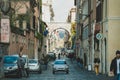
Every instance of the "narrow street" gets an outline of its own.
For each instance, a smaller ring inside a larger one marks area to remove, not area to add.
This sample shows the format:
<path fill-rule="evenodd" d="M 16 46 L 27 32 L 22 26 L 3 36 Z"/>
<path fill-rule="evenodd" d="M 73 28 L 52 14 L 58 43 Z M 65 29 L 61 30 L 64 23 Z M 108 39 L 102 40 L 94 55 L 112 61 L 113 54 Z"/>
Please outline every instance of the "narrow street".
<path fill-rule="evenodd" d="M 120 74 L 120 35 L 119 37 L 120 29 L 120 0 L 0 0 L 0 80 L 117 80 L 110 76 L 113 76 L 116 74 Z M 61 63 L 63 68 L 60 65 L 56 67 L 50 59 L 55 59 L 58 54 L 62 55 L 66 55 L 68 58 L 64 57 L 61 57 L 67 60 L 62 60 L 65 64 Z M 12 74 L 16 74 L 20 77 L 22 76 L 21 73 L 26 73 L 30 71 L 37 71 L 36 73 L 30 72 L 30 76 L 22 74 L 27 77 L 18 78 Z M 40 62 L 44 68 L 48 62 L 48 70 L 42 69 L 41 71 L 41 67 Z M 83 69 L 81 69 L 77 62 L 84 65 Z M 74 58 L 78 61 L 71 62 L 70 58 Z M 53 73 L 58 70 L 64 70 L 67 72 L 59 72 Z M 5 74 L 13 75 L 13 77 L 5 77 Z M 67 69 L 69 64 L 69 70 Z M 68 64 L 66 66 L 66 61 Z M 52 69 L 53 66 L 53 70 Z"/>
<path fill-rule="evenodd" d="M 69 70 L 70 70 L 69 74 L 67 74 L 63 72 L 57 72 L 54 74 L 52 74 L 52 67 L 51 66 L 52 62 L 49 62 L 48 69 L 47 70 L 43 70 L 42 73 L 43 74 L 34 73 L 30 73 L 30 77 L 28 78 L 23 78 L 25 77 L 21 78 L 18 78 L 8 77 L 1 80 L 114 80 L 111 78 L 101 74 L 97 76 L 96 76 L 94 72 L 91 72 L 84 69 L 80 69 L 76 62 L 77 61 L 73 61 L 73 63 L 71 63 L 71 61 L 67 58 L 66 57 L 67 62 L 69 65 Z"/>

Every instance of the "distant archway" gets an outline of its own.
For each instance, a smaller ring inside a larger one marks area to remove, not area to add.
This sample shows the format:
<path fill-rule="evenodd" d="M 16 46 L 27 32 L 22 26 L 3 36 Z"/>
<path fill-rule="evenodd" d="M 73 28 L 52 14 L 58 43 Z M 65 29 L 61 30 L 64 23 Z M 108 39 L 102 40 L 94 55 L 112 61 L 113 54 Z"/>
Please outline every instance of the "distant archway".
<path fill-rule="evenodd" d="M 63 30 L 65 31 L 65 35 L 68 36 L 67 39 L 68 40 L 70 36 L 70 35 L 69 31 L 64 28 L 57 28 L 53 30 L 52 30 L 49 35 L 51 37 L 53 33 L 56 34 L 58 32 L 56 31 Z"/>
<path fill-rule="evenodd" d="M 51 51 L 57 48 L 60 48 L 68 46 L 67 45 L 66 41 L 67 42 L 68 42 L 70 37 L 71 28 L 71 24 L 66 22 L 47 22 L 49 34 L 48 41 L 48 51 Z M 59 37 L 62 36 L 63 36 L 64 33 L 64 38 Z M 61 32 L 63 33 L 59 33 L 59 31 Z"/>

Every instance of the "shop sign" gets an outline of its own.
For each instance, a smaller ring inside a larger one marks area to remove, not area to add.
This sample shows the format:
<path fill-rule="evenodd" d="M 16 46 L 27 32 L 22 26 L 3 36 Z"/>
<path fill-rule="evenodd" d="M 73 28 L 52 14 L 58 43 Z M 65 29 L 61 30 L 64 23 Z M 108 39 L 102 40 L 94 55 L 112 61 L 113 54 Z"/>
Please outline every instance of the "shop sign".
<path fill-rule="evenodd" d="M 10 33 L 10 23 L 9 19 L 1 19 L 1 26 L 0 31 L 1 29 L 0 33 L 1 31 L 1 43 L 9 43 Z"/>

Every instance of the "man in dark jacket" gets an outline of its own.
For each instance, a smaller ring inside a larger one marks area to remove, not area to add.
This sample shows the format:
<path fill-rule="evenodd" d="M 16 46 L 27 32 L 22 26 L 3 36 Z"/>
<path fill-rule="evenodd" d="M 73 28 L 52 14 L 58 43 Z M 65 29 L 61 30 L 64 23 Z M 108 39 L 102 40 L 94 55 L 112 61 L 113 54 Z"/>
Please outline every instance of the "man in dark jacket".
<path fill-rule="evenodd" d="M 118 71 L 116 70 L 119 70 L 117 64 L 118 64 L 117 61 L 118 60 L 120 59 L 120 51 L 118 49 L 116 52 L 116 56 L 112 61 L 110 67 L 110 73 L 114 73 L 114 75 L 115 75 L 119 74 L 117 73 Z M 118 77 L 117 75 L 117 80 L 119 80 Z M 119 64 L 120 64 L 120 63 L 119 62 Z M 119 67 L 120 67 L 120 66 L 119 65 Z M 120 78 L 120 75 L 119 76 Z"/>
<path fill-rule="evenodd" d="M 24 68 L 25 62 L 21 55 L 19 53 L 19 57 L 17 61 L 19 72 L 19 77 L 22 77 L 24 70 L 23 72 Z"/>
<path fill-rule="evenodd" d="M 19 77 L 26 76 L 25 67 L 24 69 L 25 61 L 23 57 L 22 58 L 22 53 L 23 47 L 21 47 L 20 50 L 19 57 L 17 61 L 18 68 L 19 72 Z"/>

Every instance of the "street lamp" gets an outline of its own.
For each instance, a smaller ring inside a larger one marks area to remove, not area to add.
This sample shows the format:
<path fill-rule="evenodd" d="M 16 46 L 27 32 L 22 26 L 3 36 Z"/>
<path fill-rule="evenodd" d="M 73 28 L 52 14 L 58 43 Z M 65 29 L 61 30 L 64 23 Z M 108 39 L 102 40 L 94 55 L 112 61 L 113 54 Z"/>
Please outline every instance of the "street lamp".
<path fill-rule="evenodd" d="M 10 10 L 11 7 L 10 0 L 1 0 L 0 5 L 1 10 L 5 16 L 6 14 L 7 16 L 7 14 Z"/>

